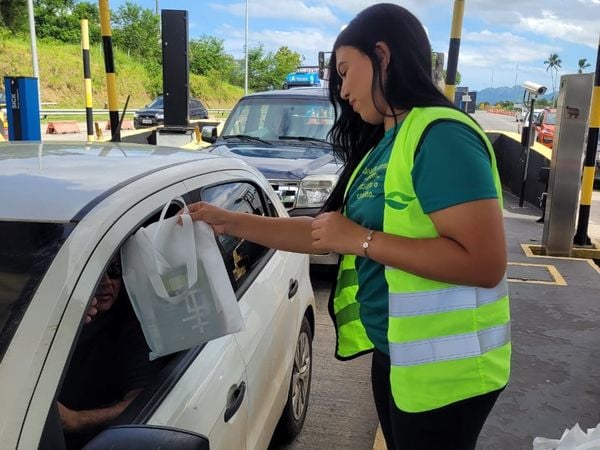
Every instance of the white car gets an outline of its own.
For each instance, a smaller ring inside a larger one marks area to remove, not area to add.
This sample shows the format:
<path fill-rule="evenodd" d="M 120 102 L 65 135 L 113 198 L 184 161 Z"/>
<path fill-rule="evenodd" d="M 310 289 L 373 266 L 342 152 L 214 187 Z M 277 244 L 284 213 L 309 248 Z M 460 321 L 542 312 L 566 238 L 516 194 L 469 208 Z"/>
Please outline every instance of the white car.
<path fill-rule="evenodd" d="M 251 213 L 270 216 L 287 216 L 286 210 L 263 176 L 240 160 L 159 147 L 110 143 L 99 145 L 76 144 L 0 143 L 0 345 L 0 439 L 2 449 L 60 449 L 66 447 L 56 399 L 65 387 L 63 381 L 78 345 L 93 296 L 107 268 L 126 239 L 145 223 L 156 219 L 164 205 L 176 195 L 191 203 L 200 199 Z M 217 238 L 245 323 L 245 330 L 169 356 L 158 373 L 112 425 L 93 437 L 85 449 L 266 449 L 276 429 L 287 439 L 298 433 L 304 423 L 310 390 L 315 309 L 307 256 L 273 250 L 225 235 Z M 112 371 L 122 370 L 117 364 L 107 362 Z"/>

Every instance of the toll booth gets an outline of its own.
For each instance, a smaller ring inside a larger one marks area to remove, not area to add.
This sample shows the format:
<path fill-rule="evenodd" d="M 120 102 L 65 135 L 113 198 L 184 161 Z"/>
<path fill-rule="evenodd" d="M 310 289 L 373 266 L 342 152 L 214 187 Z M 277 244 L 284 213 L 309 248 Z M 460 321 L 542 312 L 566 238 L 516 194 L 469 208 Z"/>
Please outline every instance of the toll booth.
<path fill-rule="evenodd" d="M 4 77 L 6 101 L 6 105 L 8 124 L 8 134 L 9 140 L 14 141 L 26 140 L 37 141 L 41 140 L 40 108 L 39 99 L 38 82 L 37 78 L 31 77 Z"/>
<path fill-rule="evenodd" d="M 571 256 L 581 183 L 581 179 L 593 84 L 593 74 L 574 74 L 561 76 L 557 110 L 555 132 L 553 140 L 552 153 L 542 243 L 542 253 L 551 256 Z"/>

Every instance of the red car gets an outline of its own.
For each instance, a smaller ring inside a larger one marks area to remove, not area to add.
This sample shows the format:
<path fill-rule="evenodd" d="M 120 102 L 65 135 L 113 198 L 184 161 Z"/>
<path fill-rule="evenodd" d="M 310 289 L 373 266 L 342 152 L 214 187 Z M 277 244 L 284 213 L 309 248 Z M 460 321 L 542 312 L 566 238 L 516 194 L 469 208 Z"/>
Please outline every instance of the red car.
<path fill-rule="evenodd" d="M 556 115 L 556 109 L 544 109 L 538 116 L 535 122 L 536 136 L 536 141 L 552 149 L 554 135 L 555 131 Z"/>

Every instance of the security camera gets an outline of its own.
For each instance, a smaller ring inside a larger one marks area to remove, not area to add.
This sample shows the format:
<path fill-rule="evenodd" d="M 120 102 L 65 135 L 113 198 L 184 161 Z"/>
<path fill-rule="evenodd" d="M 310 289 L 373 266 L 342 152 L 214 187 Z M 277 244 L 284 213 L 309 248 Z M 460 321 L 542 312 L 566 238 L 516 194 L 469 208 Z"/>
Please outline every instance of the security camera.
<path fill-rule="evenodd" d="M 539 95 L 543 95 L 547 92 L 547 87 L 543 86 L 543 85 L 535 83 L 531 81 L 525 81 L 522 86 L 523 86 L 525 90 L 531 94 L 536 96 Z"/>

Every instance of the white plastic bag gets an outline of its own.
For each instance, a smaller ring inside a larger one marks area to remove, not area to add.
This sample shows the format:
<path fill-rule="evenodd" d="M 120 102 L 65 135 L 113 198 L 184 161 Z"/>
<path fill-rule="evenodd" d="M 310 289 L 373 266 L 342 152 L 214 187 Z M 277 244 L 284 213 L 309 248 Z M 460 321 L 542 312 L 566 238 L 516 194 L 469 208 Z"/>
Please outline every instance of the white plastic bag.
<path fill-rule="evenodd" d="M 203 222 L 193 222 L 185 205 L 183 215 L 165 219 L 166 212 L 172 201 L 176 200 L 186 205 L 182 198 L 178 197 L 165 205 L 159 221 L 139 230 L 125 242 L 121 250 L 124 283 L 150 349 L 150 359 L 191 348 L 219 337 L 242 330 L 244 322 L 221 255 L 211 227 Z M 181 225 L 176 223 L 179 216 L 182 221 Z"/>
<path fill-rule="evenodd" d="M 600 450 L 600 423 L 595 428 L 587 430 L 587 433 L 582 430 L 577 422 L 572 429 L 566 429 L 563 433 L 560 439 L 552 439 L 541 437 L 536 437 L 533 442 L 533 450 Z"/>

